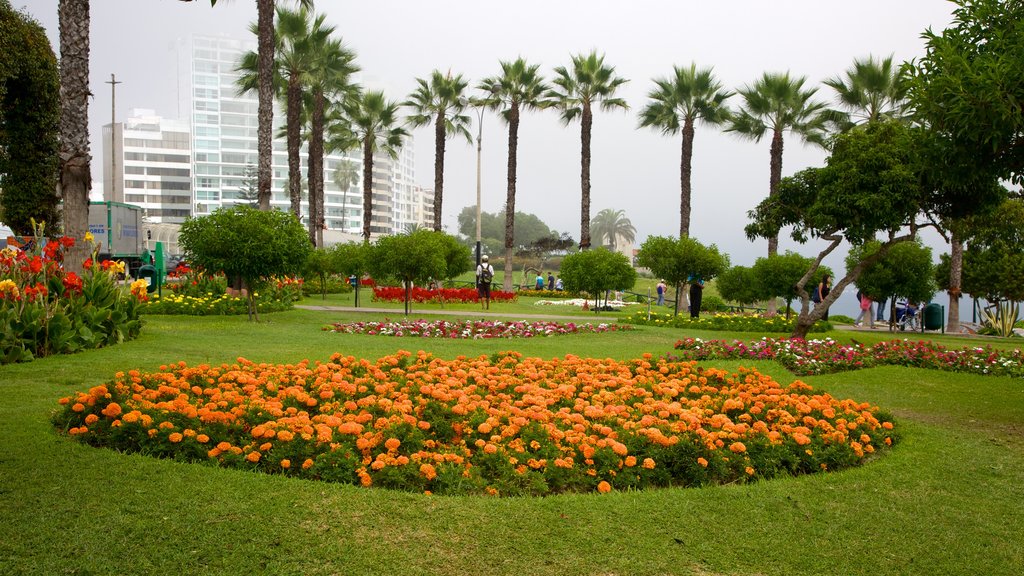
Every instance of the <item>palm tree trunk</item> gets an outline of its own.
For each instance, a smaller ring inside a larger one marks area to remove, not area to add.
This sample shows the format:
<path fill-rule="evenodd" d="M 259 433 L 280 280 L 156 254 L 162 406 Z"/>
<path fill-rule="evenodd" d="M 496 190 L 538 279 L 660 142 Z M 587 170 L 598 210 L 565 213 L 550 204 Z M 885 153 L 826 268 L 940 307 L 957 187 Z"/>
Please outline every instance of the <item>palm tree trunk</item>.
<path fill-rule="evenodd" d="M 518 129 L 519 121 L 519 103 L 513 103 L 509 111 L 508 120 L 509 126 L 507 178 L 506 220 L 505 227 L 505 255 L 503 289 L 507 291 L 512 291 L 512 264 L 514 231 L 516 183 L 517 165 Z"/>
<path fill-rule="evenodd" d="M 950 270 L 949 291 L 949 309 L 946 329 L 948 333 L 956 334 L 960 332 L 959 311 L 959 306 L 961 294 L 961 282 L 963 266 L 963 245 L 960 236 L 956 231 L 952 231 L 951 235 Z"/>
<path fill-rule="evenodd" d="M 257 168 L 257 186 L 260 210 L 270 210 L 272 171 L 271 173 L 272 153 L 273 91 L 274 41 L 274 0 L 257 0 L 258 20 L 258 63 L 257 67 L 258 87 L 258 121 L 257 144 L 258 161 Z"/>
<path fill-rule="evenodd" d="M 315 246 L 323 247 L 323 231 L 325 226 L 324 201 L 324 172 L 323 168 L 324 150 L 325 97 L 322 88 L 317 88 L 314 95 L 314 107 L 312 117 L 311 136 L 309 146 L 309 160 L 311 176 L 310 186 L 310 205 L 315 204 L 316 208 L 315 235 Z"/>
<path fill-rule="evenodd" d="M 64 234 L 77 240 L 65 259 L 65 269 L 79 273 L 92 248 L 83 241 L 88 228 L 89 193 L 91 185 L 90 156 L 88 136 L 89 58 L 90 44 L 89 39 L 90 17 L 89 0 L 60 0 L 58 8 L 61 59 L 59 65 L 61 110 L 60 123 L 60 158 L 59 193 L 64 203 Z"/>
<path fill-rule="evenodd" d="M 590 220 L 591 182 L 590 177 L 591 151 L 592 112 L 588 103 L 584 103 L 581 118 L 581 231 L 580 250 L 587 250 L 591 245 Z"/>
<path fill-rule="evenodd" d="M 434 180 L 433 227 L 434 231 L 441 231 L 441 222 L 443 199 L 444 159 L 446 139 L 445 114 L 443 110 L 438 112 L 435 124 L 435 147 Z"/>
<path fill-rule="evenodd" d="M 373 134 L 368 134 L 364 137 L 363 146 L 363 233 L 364 242 L 369 243 L 371 222 L 372 206 L 372 171 L 373 165 L 372 150 Z"/>
<path fill-rule="evenodd" d="M 680 239 L 688 237 L 691 217 L 691 204 L 692 190 L 691 186 L 693 141 L 695 132 L 693 119 L 686 118 L 682 133 L 680 176 L 681 182 L 680 225 Z"/>
<path fill-rule="evenodd" d="M 300 118 L 302 105 L 301 96 L 301 85 L 297 76 L 293 76 L 288 79 L 287 94 L 287 141 L 290 209 L 301 221 L 301 190 L 300 135 Z"/>
<path fill-rule="evenodd" d="M 781 181 L 783 146 L 784 147 L 783 139 L 781 130 L 775 130 L 773 134 L 770 150 L 770 188 L 769 193 L 770 197 L 774 197 L 778 191 L 778 187 Z M 777 233 L 768 239 L 768 256 L 778 255 L 778 235 Z M 769 315 L 774 315 L 777 310 L 777 303 L 775 298 L 771 298 L 767 303 L 766 312 Z"/>

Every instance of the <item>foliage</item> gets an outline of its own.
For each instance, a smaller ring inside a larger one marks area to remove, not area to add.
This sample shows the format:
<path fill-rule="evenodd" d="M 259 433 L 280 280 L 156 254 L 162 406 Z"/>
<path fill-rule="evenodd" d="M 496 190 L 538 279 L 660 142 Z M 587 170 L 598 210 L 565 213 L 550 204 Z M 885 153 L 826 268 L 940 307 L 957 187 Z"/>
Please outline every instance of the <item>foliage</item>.
<path fill-rule="evenodd" d="M 700 278 L 707 282 L 715 278 L 727 269 L 729 265 L 728 255 L 719 253 L 716 245 L 705 246 L 692 237 L 684 237 L 678 240 L 672 237 L 649 236 L 642 245 L 636 259 L 639 266 L 648 268 L 658 277 L 665 279 L 669 284 L 677 287 L 686 283 L 692 278 Z"/>
<path fill-rule="evenodd" d="M 307 258 L 304 273 L 304 277 L 308 277 L 315 278 L 321 286 L 321 295 L 325 300 L 327 292 L 327 278 L 332 275 L 338 272 L 338 262 L 333 253 L 325 248 L 315 248 L 309 254 Z"/>
<path fill-rule="evenodd" d="M 602 246 L 608 246 L 613 252 L 618 248 L 617 242 L 620 237 L 629 244 L 635 241 L 636 229 L 626 216 L 624 210 L 602 209 L 591 221 L 590 226 L 592 237 Z"/>
<path fill-rule="evenodd" d="M 74 239 L 64 237 L 47 243 L 45 247 L 29 253 L 6 247 L 0 254 L 0 364 L 31 361 L 35 358 L 59 354 L 67 354 L 116 344 L 136 338 L 141 330 L 142 323 L 139 317 L 139 302 L 147 298 L 145 280 L 133 283 L 129 293 L 118 285 L 116 277 L 124 272 L 124 263 L 87 261 L 82 276 L 64 269 L 61 264 Z M 42 226 L 35 229 L 38 236 L 43 237 Z"/>
<path fill-rule="evenodd" d="M 739 340 L 728 343 L 723 340 L 704 341 L 698 338 L 687 338 L 676 343 L 675 348 L 681 351 L 680 357 L 673 360 L 741 359 L 775 360 L 797 375 L 815 375 L 889 365 L 913 367 L 983 375 L 1007 376 L 1024 379 L 1024 356 L 1020 350 L 1007 351 L 978 346 L 950 349 L 938 344 L 926 341 L 893 340 L 880 342 L 870 347 L 857 343 L 843 345 L 831 339 L 815 340 L 765 338 L 747 343 Z"/>
<path fill-rule="evenodd" d="M 793 299 L 799 297 L 797 290 L 797 285 L 802 277 L 813 264 L 813 260 L 787 250 L 783 255 L 774 255 L 758 258 L 752 269 L 756 284 L 756 289 L 761 300 L 779 298 L 784 298 L 788 310 Z M 832 270 L 826 266 L 818 266 L 807 284 L 817 287 L 825 274 L 832 276 Z"/>
<path fill-rule="evenodd" d="M 327 276 L 323 282 L 318 278 L 303 278 L 302 291 L 305 296 L 329 294 L 345 294 L 355 290 L 348 277 L 338 274 L 333 274 Z"/>
<path fill-rule="evenodd" d="M 845 110 L 831 112 L 835 115 L 832 121 L 841 131 L 845 131 L 862 122 L 872 122 L 887 119 L 903 119 L 908 113 L 907 91 L 908 87 L 905 77 L 901 75 L 898 67 L 893 67 L 893 56 L 877 59 L 872 54 L 865 59 L 855 59 L 853 66 L 845 71 L 845 77 L 839 76 L 823 81 L 825 84 L 835 90 L 838 101 Z"/>
<path fill-rule="evenodd" d="M 1024 301 L 1024 199 L 1011 199 L 1003 202 L 997 209 L 990 213 L 976 215 L 963 221 L 963 230 L 966 237 L 963 261 L 962 290 L 976 298 L 982 298 L 994 304 L 1004 300 L 1015 301 Z M 948 289 L 949 273 L 949 258 L 944 254 L 935 275 L 941 288 Z"/>
<path fill-rule="evenodd" d="M 446 280 L 450 280 L 464 273 L 475 269 L 474 259 L 473 254 L 469 251 L 465 245 L 460 242 L 453 236 L 441 232 L 437 232 L 436 240 L 439 247 L 442 251 L 445 262 L 445 273 L 440 277 Z"/>
<path fill-rule="evenodd" d="M 795 319 L 787 319 L 782 316 L 763 316 L 754 314 L 714 313 L 694 318 L 688 316 L 654 312 L 638 311 L 619 320 L 631 324 L 697 330 L 780 333 L 792 331 L 796 323 Z M 832 325 L 826 321 L 818 321 L 810 328 L 810 332 L 824 332 L 832 330 Z"/>
<path fill-rule="evenodd" d="M 544 238 L 558 237 L 557 233 L 549 228 L 537 215 L 520 212 L 515 213 L 515 228 L 513 240 L 515 246 L 528 246 Z M 503 246 L 505 219 L 505 210 L 493 214 L 481 210 L 481 236 L 483 241 L 492 240 L 498 246 Z M 459 233 L 466 238 L 475 240 L 476 220 L 476 206 L 464 207 L 457 217 Z M 500 249 L 492 251 L 500 254 Z"/>
<path fill-rule="evenodd" d="M 529 322 L 516 320 L 512 322 L 475 320 L 457 321 L 440 320 L 436 321 L 419 320 L 391 321 L 386 320 L 348 323 L 337 323 L 324 327 L 324 330 L 341 333 L 379 335 L 399 337 L 476 339 L 487 338 L 520 338 L 543 337 L 568 334 L 613 332 L 633 329 L 627 325 L 585 323 L 581 324 L 546 321 Z"/>
<path fill-rule="evenodd" d="M 626 290 L 632 288 L 636 281 L 636 273 L 629 261 L 623 254 L 599 248 L 568 255 L 564 259 L 560 270 L 561 278 L 567 291 L 587 292 L 592 295 L 597 295 L 609 290 Z"/>
<path fill-rule="evenodd" d="M 26 235 L 32 231 L 31 221 L 44 222 L 56 230 L 60 224 L 59 199 L 56 193 L 58 168 L 60 106 L 58 68 L 57 61 L 43 28 L 27 14 L 12 9 L 8 0 L 0 0 L 0 182 L 0 218 L 17 234 Z"/>
<path fill-rule="evenodd" d="M 54 425 L 87 444 L 236 468 L 351 484 L 444 494 L 537 495 L 564 492 L 604 492 L 665 486 L 733 483 L 784 475 L 818 472 L 856 466 L 897 439 L 892 421 L 876 407 L 819 393 L 800 381 L 786 386 L 746 369 L 739 374 L 644 358 L 622 362 L 568 356 L 563 359 L 524 358 L 513 352 L 448 361 L 423 353 L 400 352 L 372 362 L 336 353 L 328 362 L 275 365 L 244 360 L 216 367 L 175 364 L 156 372 L 120 372 L 106 384 L 62 398 Z M 482 389 L 470 374 L 487 373 L 494 384 Z M 594 395 L 577 395 L 577 386 L 594 389 Z M 223 400 L 211 404 L 207 389 Z"/>
<path fill-rule="evenodd" d="M 344 102 L 345 115 L 350 119 L 353 133 L 360 143 L 363 155 L 363 237 L 368 243 L 371 232 L 372 208 L 371 192 L 372 188 L 373 156 L 375 152 L 382 152 L 394 158 L 408 133 L 403 127 L 399 126 L 399 105 L 395 102 L 386 99 L 383 91 L 368 91 Z"/>
<path fill-rule="evenodd" d="M 293 214 L 276 210 L 262 211 L 249 206 L 240 205 L 217 210 L 209 216 L 189 219 L 182 225 L 179 242 L 189 261 L 196 267 L 211 273 L 222 272 L 229 278 L 240 278 L 248 289 L 250 309 L 253 314 L 257 312 L 252 295 L 272 277 L 297 275 L 302 272 L 311 249 L 309 240 L 302 226 Z"/>
<path fill-rule="evenodd" d="M 762 298 L 757 290 L 756 280 L 752 268 L 743 266 L 733 266 L 723 271 L 716 280 L 716 286 L 722 298 L 728 301 L 736 302 L 742 305 L 750 305 Z"/>
<path fill-rule="evenodd" d="M 427 284 L 430 280 L 447 277 L 446 261 L 448 242 L 443 238 L 448 235 L 430 230 L 421 229 L 407 234 L 380 237 L 374 244 L 368 254 L 367 262 L 369 271 L 378 282 L 391 280 L 400 282 L 405 290 L 406 314 L 410 311 L 412 284 Z"/>
<path fill-rule="evenodd" d="M 474 288 L 449 288 L 429 289 L 417 287 L 412 287 L 407 292 L 404 287 L 377 286 L 373 287 L 373 302 L 404 302 L 407 297 L 410 302 L 423 303 L 479 303 L 479 292 Z M 517 293 L 491 289 L 491 300 L 495 302 L 511 302 L 517 300 Z"/>
<path fill-rule="evenodd" d="M 876 302 L 884 298 L 906 299 L 910 302 L 921 303 L 930 301 L 936 290 L 935 275 L 931 249 L 922 245 L 918 240 L 895 244 L 884 256 L 865 267 L 856 283 L 857 289 Z M 877 251 L 880 245 L 879 241 L 869 241 L 863 245 L 852 247 L 846 259 L 847 269 L 864 260 Z"/>
<path fill-rule="evenodd" d="M 197 271 L 190 271 L 177 282 L 165 284 L 164 288 L 170 293 L 163 295 L 152 295 L 151 299 L 142 307 L 141 312 L 145 314 L 205 316 L 216 315 L 238 315 L 248 313 L 250 299 L 225 293 L 229 285 L 223 274 L 210 275 Z M 292 309 L 294 302 L 302 297 L 305 284 L 302 279 L 286 278 L 273 278 L 263 284 L 261 289 L 252 293 L 253 304 L 258 312 L 275 312 Z"/>

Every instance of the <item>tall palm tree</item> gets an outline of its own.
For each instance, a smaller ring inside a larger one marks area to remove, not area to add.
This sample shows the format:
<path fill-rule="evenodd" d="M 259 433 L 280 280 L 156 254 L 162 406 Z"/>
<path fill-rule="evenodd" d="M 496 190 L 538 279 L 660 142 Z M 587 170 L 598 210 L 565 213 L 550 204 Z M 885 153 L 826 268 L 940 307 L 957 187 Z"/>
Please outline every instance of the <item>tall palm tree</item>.
<path fill-rule="evenodd" d="M 610 245 L 612 252 L 617 250 L 617 239 L 621 237 L 625 241 L 631 243 L 635 241 L 636 229 L 625 215 L 624 210 L 602 209 L 593 219 L 591 223 L 591 231 L 601 245 Z"/>
<path fill-rule="evenodd" d="M 256 0 L 257 12 L 258 60 L 257 64 L 258 84 L 258 98 L 257 165 L 259 204 L 261 210 L 270 210 L 272 174 L 271 168 L 272 160 L 273 84 L 275 52 L 274 12 L 275 0 Z M 312 0 L 295 0 L 307 8 L 312 6 Z M 210 0 L 212 7 L 219 0 Z"/>
<path fill-rule="evenodd" d="M 580 248 L 585 251 L 591 245 L 590 218 L 591 180 L 590 176 L 591 154 L 591 138 L 594 106 L 599 105 L 603 110 L 629 109 L 625 100 L 614 96 L 617 89 L 628 80 L 615 75 L 615 68 L 604 64 L 604 55 L 598 55 L 596 50 L 585 55 L 581 54 L 572 56 L 572 68 L 555 67 L 554 88 L 547 94 L 561 111 L 561 118 L 566 125 L 578 117 L 581 121 L 581 235 Z"/>
<path fill-rule="evenodd" d="M 91 185 L 90 163 L 91 159 L 88 136 L 89 60 L 90 44 L 89 40 L 90 14 L 88 0 L 60 0 L 58 6 L 60 49 L 59 75 L 60 81 L 60 167 L 58 189 L 64 203 L 64 233 L 78 241 L 71 249 L 65 263 L 70 270 L 79 272 L 92 247 L 84 243 L 83 239 L 88 231 L 89 193 Z"/>
<path fill-rule="evenodd" d="M 908 114 L 907 86 L 899 72 L 899 68 L 893 66 L 892 55 L 880 60 L 870 55 L 865 59 L 855 59 L 853 65 L 845 73 L 845 77 L 839 76 L 824 81 L 824 84 L 834 89 L 840 105 L 844 109 L 837 118 L 838 127 L 844 131 L 857 124 L 890 118 L 901 119 Z"/>
<path fill-rule="evenodd" d="M 351 124 L 352 130 L 362 145 L 363 163 L 363 241 L 369 243 L 372 211 L 372 184 L 373 154 L 377 151 L 382 151 L 393 157 L 397 157 L 397 150 L 408 135 L 405 129 L 398 125 L 399 121 L 398 114 L 399 106 L 396 102 L 387 100 L 382 91 L 369 91 L 349 100 L 343 105 Z"/>
<path fill-rule="evenodd" d="M 765 73 L 757 81 L 738 90 L 745 103 L 732 115 L 731 123 L 727 130 L 758 142 L 767 133 L 771 131 L 769 196 L 775 196 L 781 178 L 784 141 L 783 135 L 787 130 L 808 142 L 824 146 L 827 116 L 824 103 L 812 99 L 817 89 L 803 89 L 805 77 L 793 78 L 787 73 Z M 768 240 L 768 255 L 776 255 L 778 250 L 778 234 Z"/>
<path fill-rule="evenodd" d="M 720 125 L 728 119 L 729 113 L 725 103 L 732 93 L 723 89 L 722 84 L 714 77 L 712 68 L 697 69 L 696 64 L 692 63 L 688 68 L 675 66 L 673 77 L 654 79 L 656 87 L 649 92 L 648 97 L 651 101 L 640 113 L 640 126 L 660 129 L 663 134 L 670 135 L 682 132 L 682 142 L 680 164 L 681 199 L 680 204 L 680 238 L 688 237 L 691 218 L 691 196 L 692 155 L 695 125 L 698 120 L 709 125 Z"/>
<path fill-rule="evenodd" d="M 539 65 L 529 65 L 522 57 L 512 62 L 501 61 L 502 75 L 487 78 L 481 81 L 477 87 L 486 93 L 481 102 L 486 107 L 499 112 L 508 124 L 507 196 L 505 210 L 505 237 L 504 290 L 511 290 L 513 273 L 512 267 L 517 163 L 518 133 L 521 111 L 542 108 L 548 104 L 545 95 L 549 90 L 538 71 Z"/>
<path fill-rule="evenodd" d="M 446 75 L 435 69 L 428 80 L 417 78 L 418 87 L 402 105 L 413 109 L 413 114 L 406 119 L 412 127 L 420 127 L 433 123 L 435 135 L 434 189 L 434 216 L 433 229 L 441 232 L 445 143 L 449 137 L 462 136 L 472 145 L 472 137 L 469 131 L 470 117 L 463 114 L 469 102 L 464 95 L 468 82 L 459 74 L 452 76 L 450 70 Z"/>

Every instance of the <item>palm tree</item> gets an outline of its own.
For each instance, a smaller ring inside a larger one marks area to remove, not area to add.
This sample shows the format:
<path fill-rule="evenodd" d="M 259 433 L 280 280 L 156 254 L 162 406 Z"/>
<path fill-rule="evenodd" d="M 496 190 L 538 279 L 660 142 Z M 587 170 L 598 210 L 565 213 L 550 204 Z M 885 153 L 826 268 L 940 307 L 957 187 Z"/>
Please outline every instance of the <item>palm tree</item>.
<path fill-rule="evenodd" d="M 562 112 L 561 117 L 566 125 L 579 116 L 581 123 L 581 234 L 580 249 L 587 250 L 591 245 L 590 221 L 590 208 L 591 186 L 590 172 L 591 156 L 591 137 L 593 117 L 593 106 L 598 103 L 603 110 L 628 109 L 628 105 L 623 99 L 614 97 L 616 90 L 628 80 L 616 76 L 614 67 L 604 65 L 604 55 L 598 55 L 596 51 L 591 51 L 588 55 L 573 55 L 571 70 L 564 67 L 555 67 L 556 78 L 552 81 L 556 88 L 550 91 L 548 95 Z"/>
<path fill-rule="evenodd" d="M 402 105 L 413 109 L 413 114 L 406 120 L 412 127 L 420 127 L 433 123 L 435 135 L 434 188 L 434 231 L 441 231 L 445 143 L 448 138 L 457 135 L 465 137 L 468 143 L 472 144 L 472 137 L 469 131 L 470 117 L 463 113 L 468 103 L 464 95 L 468 82 L 459 74 L 452 76 L 451 72 L 445 75 L 435 69 L 428 80 L 417 78 L 418 87 Z"/>
<path fill-rule="evenodd" d="M 787 130 L 799 136 L 806 142 L 825 145 L 825 127 L 827 116 L 824 112 L 824 103 L 812 100 L 817 88 L 803 90 L 806 77 L 792 78 L 787 71 L 783 74 L 775 73 L 766 73 L 752 85 L 748 85 L 738 91 L 745 103 L 732 115 L 731 124 L 726 130 L 758 142 L 767 132 L 771 131 L 769 196 L 775 196 L 781 177 L 784 142 L 783 135 Z M 778 234 L 768 240 L 768 256 L 778 254 Z"/>
<path fill-rule="evenodd" d="M 624 210 L 603 209 L 595 216 L 590 224 L 592 232 L 602 246 L 606 240 L 612 251 L 617 251 L 617 239 L 621 237 L 625 241 L 631 243 L 635 241 L 636 230 L 629 219 L 625 217 Z"/>
<path fill-rule="evenodd" d="M 486 93 L 481 102 L 486 107 L 500 112 L 509 126 L 508 141 L 507 188 L 505 234 L 504 290 L 511 291 L 513 272 L 512 267 L 517 163 L 518 131 L 521 111 L 544 108 L 547 104 L 545 97 L 548 89 L 538 71 L 538 65 L 528 65 L 524 59 L 520 58 L 513 62 L 501 61 L 502 75 L 483 79 L 477 87 Z"/>
<path fill-rule="evenodd" d="M 651 101 L 640 113 L 640 126 L 660 129 L 663 134 L 670 135 L 682 132 L 682 143 L 680 165 L 681 200 L 680 205 L 680 238 L 688 237 L 691 217 L 691 196 L 692 154 L 696 120 L 711 125 L 719 125 L 728 119 L 729 112 L 724 103 L 733 93 L 723 90 L 720 82 L 714 77 L 712 68 L 697 69 L 696 64 L 692 62 L 689 68 L 675 66 L 673 77 L 654 79 L 656 86 L 647 96 Z"/>
<path fill-rule="evenodd" d="M 64 233 L 78 241 L 70 250 L 66 262 L 70 270 L 80 272 L 91 248 L 82 241 L 88 231 L 89 192 L 91 186 L 89 136 L 88 132 L 89 64 L 89 49 L 90 13 L 88 0 L 60 0 L 58 6 L 60 49 L 59 75 L 60 81 L 60 168 L 58 188 L 64 203 Z"/>
<path fill-rule="evenodd" d="M 270 210 L 272 173 L 271 169 L 272 155 L 273 85 L 275 50 L 274 14 L 275 0 L 256 0 L 257 10 L 258 62 L 257 60 L 258 98 L 257 165 L 259 204 L 261 210 Z M 305 7 L 312 7 L 312 0 L 295 0 Z M 212 7 L 218 0 L 210 0 Z"/>
<path fill-rule="evenodd" d="M 372 211 L 372 182 L 373 154 L 377 151 L 385 152 L 393 158 L 397 156 L 397 150 L 402 144 L 403 140 L 408 134 L 403 127 L 397 126 L 399 104 L 386 99 L 382 91 L 370 91 L 351 99 L 344 104 L 345 112 L 351 122 L 352 132 L 362 144 L 363 162 L 363 241 L 369 243 Z"/>
<path fill-rule="evenodd" d="M 355 164 L 346 159 L 339 162 L 332 173 L 332 180 L 337 187 L 341 190 L 343 203 L 342 214 L 343 222 L 345 218 L 345 212 L 347 208 L 347 194 L 349 190 L 360 182 L 360 174 Z M 327 145 L 327 149 L 331 149 L 330 139 Z M 346 147 L 346 151 L 352 147 Z"/>
<path fill-rule="evenodd" d="M 894 68 L 891 56 L 877 61 L 874 56 L 870 55 L 865 59 L 855 59 L 853 66 L 845 72 L 845 78 L 838 76 L 823 82 L 836 91 L 839 103 L 845 110 L 837 114 L 836 122 L 841 130 L 845 131 L 857 124 L 891 118 L 900 119 L 906 117 L 908 110 L 907 87 L 900 74 L 898 67 Z"/>

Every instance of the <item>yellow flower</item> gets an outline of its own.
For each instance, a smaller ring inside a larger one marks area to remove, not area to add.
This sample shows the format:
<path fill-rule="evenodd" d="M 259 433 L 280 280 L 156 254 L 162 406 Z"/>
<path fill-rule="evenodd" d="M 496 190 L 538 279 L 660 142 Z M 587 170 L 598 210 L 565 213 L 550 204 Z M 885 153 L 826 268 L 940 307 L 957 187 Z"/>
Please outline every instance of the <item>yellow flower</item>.
<path fill-rule="evenodd" d="M 92 243 L 96 242 L 95 241 L 94 235 L 89 231 L 87 231 L 84 237 L 85 242 Z"/>

